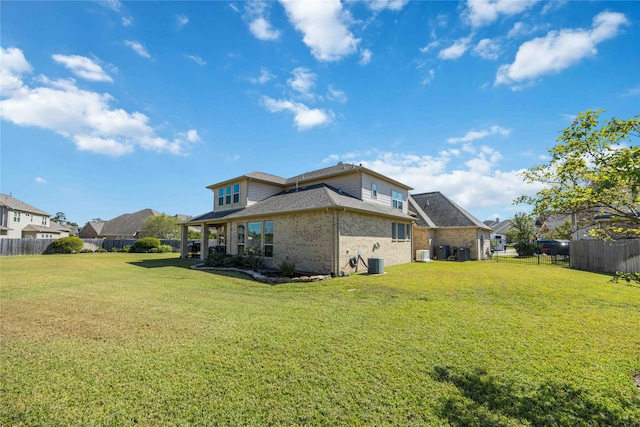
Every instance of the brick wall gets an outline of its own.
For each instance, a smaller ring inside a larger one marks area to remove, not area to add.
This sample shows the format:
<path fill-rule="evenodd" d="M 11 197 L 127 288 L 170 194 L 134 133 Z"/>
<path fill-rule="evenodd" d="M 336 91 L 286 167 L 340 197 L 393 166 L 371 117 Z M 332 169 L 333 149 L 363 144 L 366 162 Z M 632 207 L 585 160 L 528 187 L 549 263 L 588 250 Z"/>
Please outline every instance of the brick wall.
<path fill-rule="evenodd" d="M 412 241 L 391 242 L 391 219 L 350 212 L 330 210 L 281 215 L 256 219 L 230 222 L 228 253 L 238 254 L 237 225 L 259 220 L 274 220 L 274 229 L 273 258 L 265 258 L 265 262 L 268 267 L 277 268 L 285 258 L 295 262 L 297 271 L 326 274 L 343 272 L 347 274 L 368 270 L 360 261 L 356 267 L 352 267 L 349 261 L 359 253 L 366 264 L 369 257 L 384 258 L 384 266 L 412 262 Z M 338 257 L 338 267 L 332 268 L 336 252 Z M 338 227 L 340 231 L 340 238 L 336 239 Z"/>
<path fill-rule="evenodd" d="M 359 254 L 367 264 L 369 258 L 384 258 L 384 267 L 399 264 L 412 262 L 412 240 L 400 241 L 391 241 L 391 222 L 397 222 L 387 218 L 377 217 L 351 212 L 338 212 L 341 232 L 339 246 L 339 269 L 346 274 L 356 273 L 356 268 L 352 267 L 349 260 Z M 360 261 L 357 266 L 357 272 L 368 270 Z"/>

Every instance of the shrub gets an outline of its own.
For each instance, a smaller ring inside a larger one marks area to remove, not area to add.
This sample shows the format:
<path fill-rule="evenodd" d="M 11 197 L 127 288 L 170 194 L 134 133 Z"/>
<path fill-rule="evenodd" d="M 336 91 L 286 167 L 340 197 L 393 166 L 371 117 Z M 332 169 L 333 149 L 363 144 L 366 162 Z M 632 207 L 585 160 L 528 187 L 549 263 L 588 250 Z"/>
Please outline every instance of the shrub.
<path fill-rule="evenodd" d="M 535 243 L 521 242 L 514 244 L 514 248 L 518 254 L 518 256 L 533 256 L 538 250 L 538 245 Z"/>
<path fill-rule="evenodd" d="M 109 252 L 105 249 L 103 248 L 99 248 L 94 252 L 99 253 L 104 253 Z"/>
<path fill-rule="evenodd" d="M 293 277 L 295 274 L 295 268 L 296 266 L 295 261 L 290 261 L 288 257 L 286 259 L 281 262 L 279 266 L 279 270 L 280 274 L 286 277 Z"/>
<path fill-rule="evenodd" d="M 162 253 L 166 253 L 173 252 L 173 248 L 169 245 L 160 245 L 158 248 L 158 252 Z"/>
<path fill-rule="evenodd" d="M 51 243 L 51 251 L 54 253 L 75 253 L 79 252 L 83 249 L 84 243 L 80 238 L 71 236 L 73 237 L 68 237 L 62 238 L 55 240 Z"/>
<path fill-rule="evenodd" d="M 83 249 L 79 252 L 84 253 L 93 253 L 94 251 L 90 249 L 86 248 L 84 249 Z"/>
<path fill-rule="evenodd" d="M 157 249 L 160 245 L 160 240 L 156 238 L 150 237 L 140 239 L 135 242 L 135 252 L 150 252 L 151 249 L 156 249 L 156 253 Z"/>

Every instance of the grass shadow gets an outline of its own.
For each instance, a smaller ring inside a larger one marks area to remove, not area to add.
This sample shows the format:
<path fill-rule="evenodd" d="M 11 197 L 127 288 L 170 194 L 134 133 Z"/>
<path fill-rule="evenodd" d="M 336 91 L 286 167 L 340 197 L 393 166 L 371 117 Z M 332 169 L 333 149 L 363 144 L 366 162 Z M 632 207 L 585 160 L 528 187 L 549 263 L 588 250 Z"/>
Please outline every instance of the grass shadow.
<path fill-rule="evenodd" d="M 201 263 L 202 261 L 194 259 L 176 258 L 164 258 L 160 259 L 154 259 L 135 261 L 129 262 L 127 263 L 139 267 L 148 268 L 176 267 L 187 268 L 195 264 Z"/>
<path fill-rule="evenodd" d="M 439 415 L 453 426 L 506 426 L 518 424 L 537 426 L 637 426 L 639 419 L 624 413 L 626 409 L 631 409 L 634 403 L 618 398 L 618 407 L 609 406 L 588 391 L 577 388 L 570 384 L 559 382 L 546 382 L 526 388 L 514 386 L 489 375 L 483 370 L 476 370 L 472 372 L 461 372 L 449 367 L 436 366 L 430 376 L 438 381 L 452 384 L 458 389 L 459 394 L 442 399 Z"/>

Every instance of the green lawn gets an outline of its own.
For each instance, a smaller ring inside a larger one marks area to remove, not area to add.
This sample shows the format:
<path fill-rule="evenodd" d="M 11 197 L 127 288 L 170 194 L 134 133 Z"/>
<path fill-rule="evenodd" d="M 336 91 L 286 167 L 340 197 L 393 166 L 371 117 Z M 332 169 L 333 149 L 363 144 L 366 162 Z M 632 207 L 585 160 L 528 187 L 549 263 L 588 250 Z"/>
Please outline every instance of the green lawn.
<path fill-rule="evenodd" d="M 640 392 L 632 377 L 640 372 L 640 288 L 607 282 L 611 277 L 555 267 L 488 262 L 430 262 L 387 267 L 383 276 L 360 275 L 302 284 L 264 285 L 235 274 L 216 274 L 184 268 L 193 261 L 177 259 L 173 254 L 106 254 L 1 258 L 0 425 L 326 425 L 581 426 L 640 426 Z"/>

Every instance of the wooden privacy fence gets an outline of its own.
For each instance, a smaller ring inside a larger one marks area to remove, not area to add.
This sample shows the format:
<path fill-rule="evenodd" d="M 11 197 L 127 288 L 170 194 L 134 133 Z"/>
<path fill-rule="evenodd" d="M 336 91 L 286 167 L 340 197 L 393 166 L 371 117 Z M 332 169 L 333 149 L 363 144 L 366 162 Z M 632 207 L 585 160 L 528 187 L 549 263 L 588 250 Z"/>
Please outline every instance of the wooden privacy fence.
<path fill-rule="evenodd" d="M 571 268 L 588 271 L 597 272 L 613 273 L 617 272 L 628 273 L 640 272 L 640 240 L 621 240 L 610 242 L 606 242 L 595 240 L 582 240 L 570 242 Z"/>
<path fill-rule="evenodd" d="M 54 239 L 40 239 L 2 238 L 0 241 L 0 256 L 35 255 L 40 255 L 50 253 L 50 246 Z M 94 250 L 102 248 L 110 252 L 115 248 L 122 248 L 128 245 L 135 245 L 136 240 L 130 239 L 82 239 L 84 242 L 84 248 Z M 180 251 L 181 244 L 181 240 L 161 240 L 161 244 L 171 246 L 174 251 Z"/>

